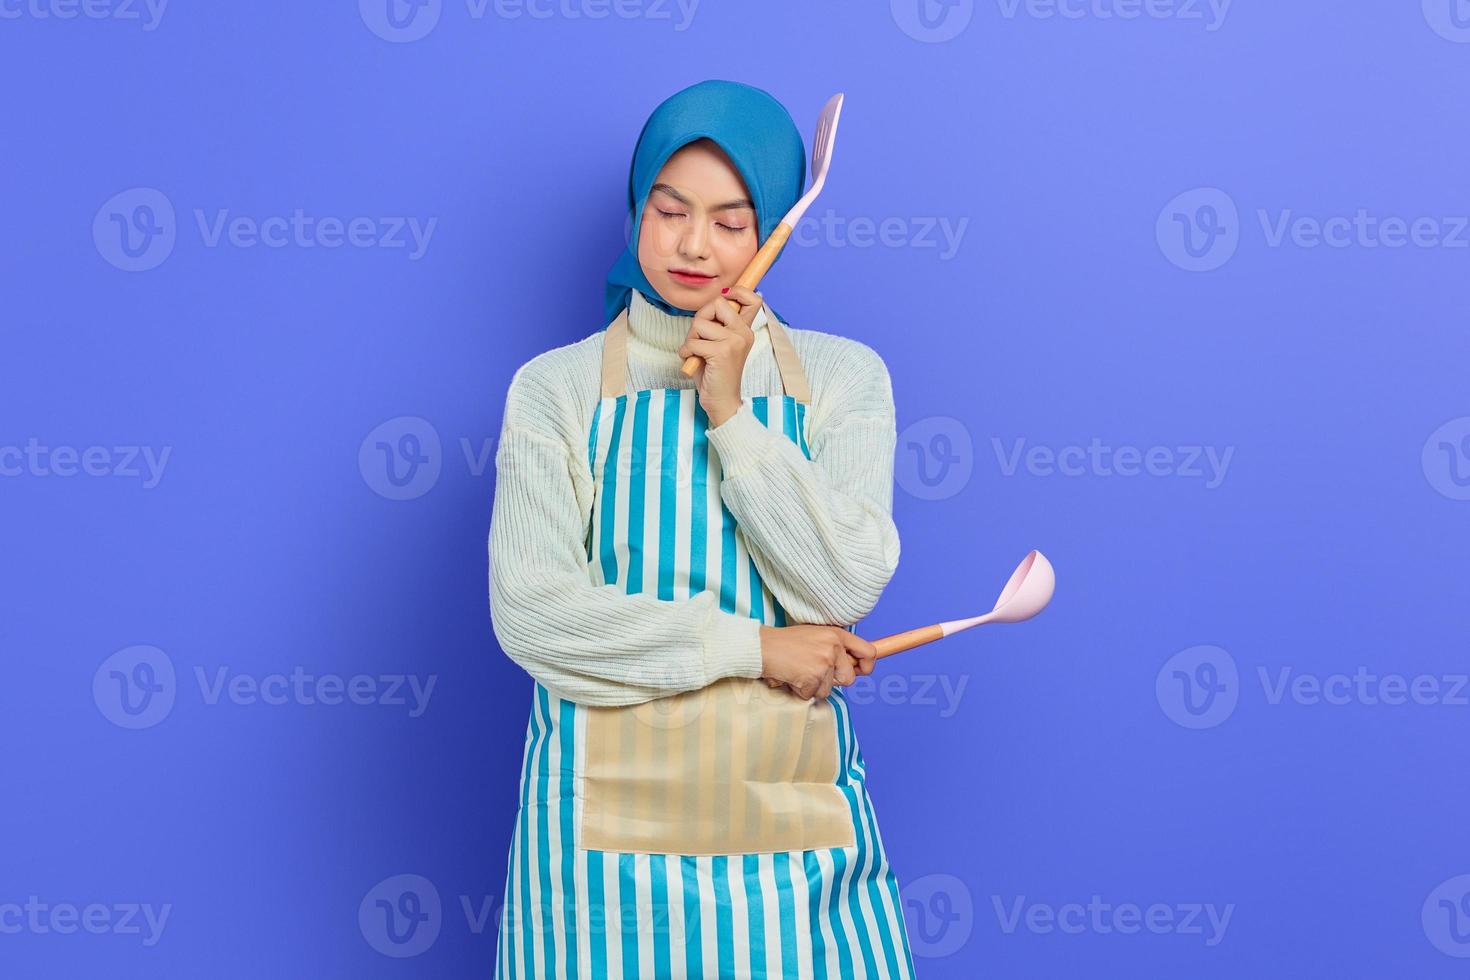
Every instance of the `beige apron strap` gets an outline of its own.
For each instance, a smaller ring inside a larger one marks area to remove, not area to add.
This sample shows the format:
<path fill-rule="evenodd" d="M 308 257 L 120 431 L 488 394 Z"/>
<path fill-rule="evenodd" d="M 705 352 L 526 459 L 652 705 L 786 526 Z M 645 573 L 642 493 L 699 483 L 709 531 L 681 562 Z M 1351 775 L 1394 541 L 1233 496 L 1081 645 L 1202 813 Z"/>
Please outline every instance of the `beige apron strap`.
<path fill-rule="evenodd" d="M 626 368 L 626 355 L 628 332 L 628 312 L 626 307 L 608 326 L 605 331 L 603 349 L 601 394 L 603 398 L 614 397 L 625 393 L 627 383 Z"/>
<path fill-rule="evenodd" d="M 766 318 L 766 325 L 785 393 L 799 402 L 810 404 L 811 399 L 810 387 L 806 376 L 791 340 L 767 303 L 764 307 Z"/>
<path fill-rule="evenodd" d="M 767 303 L 763 308 L 766 316 L 766 327 L 785 393 L 799 402 L 810 404 L 811 398 L 809 383 L 790 338 Z M 628 333 L 628 312 L 625 308 L 605 330 L 603 349 L 601 397 L 614 397 L 625 393 L 627 382 L 626 368 Z"/>

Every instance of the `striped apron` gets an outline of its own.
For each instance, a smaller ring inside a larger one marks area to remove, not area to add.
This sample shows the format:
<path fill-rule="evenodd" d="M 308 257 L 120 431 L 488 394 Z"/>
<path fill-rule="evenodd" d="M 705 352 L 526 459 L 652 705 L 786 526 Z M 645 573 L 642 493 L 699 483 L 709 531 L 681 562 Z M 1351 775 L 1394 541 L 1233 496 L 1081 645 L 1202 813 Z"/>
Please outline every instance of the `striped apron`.
<path fill-rule="evenodd" d="M 617 709 L 579 705 L 535 683 L 498 937 L 495 977 L 505 980 L 556 978 L 893 978 L 914 977 L 897 879 L 885 855 L 845 694 L 838 685 L 827 699 L 806 700 L 756 679 L 725 678 L 703 689 Z M 627 311 L 604 331 L 602 394 L 594 412 L 587 454 L 596 488 L 587 548 L 590 580 L 671 601 L 714 591 L 723 610 L 779 627 L 788 625 L 785 611 L 763 583 L 733 516 L 719 497 L 721 466 L 707 439 L 708 418 L 693 387 L 626 391 Z M 784 394 L 750 398 L 756 418 L 795 443 L 807 458 L 808 382 L 788 336 L 767 305 L 761 309 Z M 690 656 L 701 656 L 697 640 L 691 639 Z"/>

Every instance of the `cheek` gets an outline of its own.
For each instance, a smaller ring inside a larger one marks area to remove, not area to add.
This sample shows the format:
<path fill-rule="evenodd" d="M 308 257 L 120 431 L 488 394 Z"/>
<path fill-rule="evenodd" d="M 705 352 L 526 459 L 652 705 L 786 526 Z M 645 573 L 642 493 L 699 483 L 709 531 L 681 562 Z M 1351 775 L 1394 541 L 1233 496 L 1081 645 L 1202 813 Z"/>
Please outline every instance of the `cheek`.
<path fill-rule="evenodd" d="M 640 223 L 638 249 L 639 261 L 645 265 L 658 262 L 671 256 L 677 244 L 677 233 L 655 212 L 651 215 L 645 215 Z"/>
<path fill-rule="evenodd" d="M 747 266 L 759 250 L 754 231 L 749 231 L 738 237 L 723 231 L 719 233 L 727 239 L 716 245 L 716 253 L 723 269 L 741 271 Z"/>

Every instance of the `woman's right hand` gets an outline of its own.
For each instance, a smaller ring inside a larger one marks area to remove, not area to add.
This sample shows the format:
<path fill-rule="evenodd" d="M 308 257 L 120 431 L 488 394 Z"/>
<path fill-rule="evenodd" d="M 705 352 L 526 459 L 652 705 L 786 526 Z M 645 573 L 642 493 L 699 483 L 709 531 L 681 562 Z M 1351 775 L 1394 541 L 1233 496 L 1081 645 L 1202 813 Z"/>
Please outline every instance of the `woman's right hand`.
<path fill-rule="evenodd" d="M 785 685 L 802 698 L 827 697 L 834 685 L 851 685 L 857 676 L 871 674 L 877 653 L 872 643 L 841 627 L 809 624 L 785 627 L 760 626 L 762 677 L 770 687 Z"/>

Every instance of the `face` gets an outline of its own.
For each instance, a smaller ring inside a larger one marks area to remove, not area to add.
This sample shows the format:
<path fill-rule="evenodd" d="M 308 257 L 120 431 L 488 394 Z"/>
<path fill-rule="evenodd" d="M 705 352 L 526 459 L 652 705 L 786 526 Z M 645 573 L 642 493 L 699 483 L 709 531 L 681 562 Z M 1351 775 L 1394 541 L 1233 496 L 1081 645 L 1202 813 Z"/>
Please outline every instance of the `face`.
<path fill-rule="evenodd" d="M 641 218 L 637 257 L 645 276 L 664 300 L 682 309 L 697 310 L 719 295 L 722 288 L 734 285 L 759 248 L 756 214 L 741 176 L 726 154 L 710 140 L 702 139 L 680 148 L 667 160 L 657 176 Z"/>

